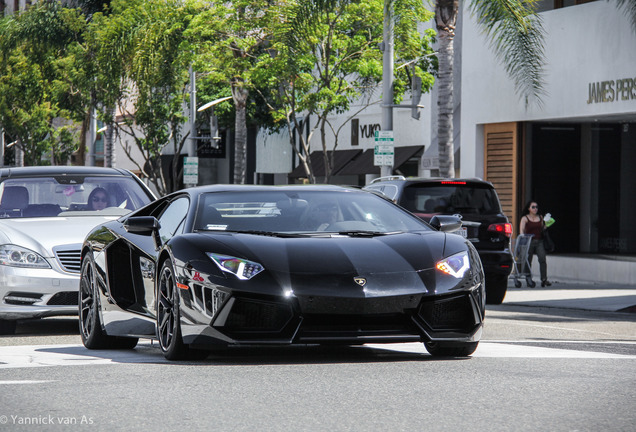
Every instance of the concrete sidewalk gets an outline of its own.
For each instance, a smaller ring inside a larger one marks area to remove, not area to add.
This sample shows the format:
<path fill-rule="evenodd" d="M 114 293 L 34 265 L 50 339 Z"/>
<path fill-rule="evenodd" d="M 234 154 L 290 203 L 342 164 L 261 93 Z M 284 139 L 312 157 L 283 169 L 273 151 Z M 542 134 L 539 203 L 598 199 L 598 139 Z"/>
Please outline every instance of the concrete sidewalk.
<path fill-rule="evenodd" d="M 507 293 L 503 304 L 513 304 L 531 306 L 586 310 L 636 313 L 636 285 L 627 285 L 603 282 L 595 282 L 567 279 L 559 279 L 551 280 L 553 286 L 541 288 L 539 279 L 535 278 L 537 286 L 533 288 L 528 288 L 522 279 L 522 288 L 516 288 L 512 276 L 509 280 Z"/>

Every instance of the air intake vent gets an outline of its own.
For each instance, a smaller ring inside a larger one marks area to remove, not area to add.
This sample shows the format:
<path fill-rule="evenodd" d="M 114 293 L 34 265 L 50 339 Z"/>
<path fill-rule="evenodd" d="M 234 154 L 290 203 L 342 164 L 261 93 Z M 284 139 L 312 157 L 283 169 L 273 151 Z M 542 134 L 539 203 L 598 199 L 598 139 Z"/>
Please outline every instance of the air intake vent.
<path fill-rule="evenodd" d="M 244 299 L 236 299 L 225 325 L 225 329 L 233 331 L 267 331 L 274 332 L 281 331 L 287 323 L 291 319 L 292 315 L 291 306 L 283 304 Z"/>
<path fill-rule="evenodd" d="M 71 306 L 78 306 L 78 291 L 73 292 L 59 292 L 54 295 L 47 303 L 48 305 Z"/>
<path fill-rule="evenodd" d="M 69 272 L 78 273 L 80 272 L 81 264 L 81 252 L 80 245 L 78 245 L 73 249 L 60 247 L 55 249 L 54 251 L 59 262 L 63 269 Z"/>
<path fill-rule="evenodd" d="M 465 332 L 469 331 L 477 324 L 476 322 L 468 295 L 460 295 L 444 298 L 437 298 L 433 300 L 423 302 L 419 310 L 419 315 L 434 331 L 458 331 Z"/>

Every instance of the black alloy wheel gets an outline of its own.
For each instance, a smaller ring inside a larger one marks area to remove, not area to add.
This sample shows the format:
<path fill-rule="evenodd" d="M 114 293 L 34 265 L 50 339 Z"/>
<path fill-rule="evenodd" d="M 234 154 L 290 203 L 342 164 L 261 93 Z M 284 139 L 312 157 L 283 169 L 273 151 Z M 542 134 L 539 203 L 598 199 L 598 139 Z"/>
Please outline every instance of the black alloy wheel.
<path fill-rule="evenodd" d="M 468 357 L 474 353 L 478 346 L 479 342 L 470 342 L 461 344 L 455 343 L 433 342 L 425 342 L 425 347 L 430 354 L 435 357 Z"/>
<path fill-rule="evenodd" d="M 161 350 L 165 358 L 169 360 L 200 359 L 206 358 L 209 352 L 191 349 L 187 345 L 183 343 L 180 321 L 180 308 L 179 295 L 176 283 L 174 268 L 170 258 L 163 262 L 158 280 L 157 291 L 157 322 L 156 326 L 157 336 Z"/>
<path fill-rule="evenodd" d="M 132 349 L 138 344 L 138 338 L 115 337 L 107 335 L 102 328 L 99 312 L 99 299 L 96 280 L 94 259 L 92 253 L 87 253 L 82 260 L 78 303 L 79 311 L 79 320 L 80 336 L 85 347 L 89 349 Z"/>

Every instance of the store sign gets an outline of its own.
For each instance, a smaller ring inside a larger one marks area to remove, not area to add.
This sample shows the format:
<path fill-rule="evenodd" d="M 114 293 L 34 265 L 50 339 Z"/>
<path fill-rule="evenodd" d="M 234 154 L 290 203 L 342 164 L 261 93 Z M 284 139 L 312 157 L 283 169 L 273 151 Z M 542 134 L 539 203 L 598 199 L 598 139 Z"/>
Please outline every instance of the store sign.
<path fill-rule="evenodd" d="M 439 157 L 437 156 L 430 156 L 428 157 L 422 157 L 421 160 L 421 169 L 424 170 L 428 170 L 439 169 Z"/>
<path fill-rule="evenodd" d="M 636 100 L 636 78 L 624 78 L 626 79 L 610 80 L 598 82 L 593 82 L 588 84 L 588 97 L 587 104 L 600 103 L 606 103 L 610 102 Z"/>
<path fill-rule="evenodd" d="M 360 136 L 363 138 L 371 138 L 375 136 L 375 132 L 380 130 L 381 128 L 380 124 L 369 124 L 365 125 L 361 125 L 359 126 L 360 130 Z"/>

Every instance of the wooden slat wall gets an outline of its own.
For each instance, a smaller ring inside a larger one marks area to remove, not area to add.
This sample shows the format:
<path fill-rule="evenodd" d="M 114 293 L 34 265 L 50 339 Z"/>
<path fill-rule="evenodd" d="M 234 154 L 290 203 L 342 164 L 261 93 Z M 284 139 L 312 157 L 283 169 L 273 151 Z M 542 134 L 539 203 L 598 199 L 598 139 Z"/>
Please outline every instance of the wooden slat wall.
<path fill-rule="evenodd" d="M 518 229 L 517 200 L 517 162 L 518 142 L 518 127 L 517 123 L 486 124 L 484 128 L 485 140 L 484 159 L 485 163 L 484 172 L 485 179 L 493 184 L 499 196 L 503 210 L 513 225 L 515 236 Z"/>

